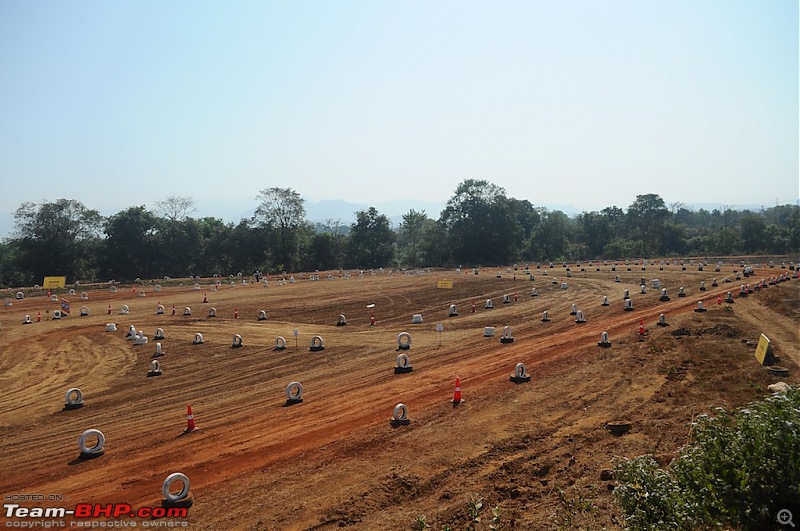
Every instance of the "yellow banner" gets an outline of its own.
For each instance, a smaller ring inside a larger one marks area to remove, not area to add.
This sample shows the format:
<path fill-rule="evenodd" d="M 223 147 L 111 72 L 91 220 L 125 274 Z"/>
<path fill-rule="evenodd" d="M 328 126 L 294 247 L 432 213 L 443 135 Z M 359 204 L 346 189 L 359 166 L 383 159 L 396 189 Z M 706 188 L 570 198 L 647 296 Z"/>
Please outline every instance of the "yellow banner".
<path fill-rule="evenodd" d="M 767 356 L 771 349 L 770 340 L 763 334 L 761 334 L 755 353 L 755 357 L 761 365 L 763 365 Z"/>
<path fill-rule="evenodd" d="M 437 288 L 442 289 L 452 289 L 453 287 L 453 281 L 451 280 L 438 280 L 437 283 Z"/>
<path fill-rule="evenodd" d="M 66 276 L 45 276 L 43 283 L 43 288 L 45 289 L 64 288 L 66 283 Z"/>

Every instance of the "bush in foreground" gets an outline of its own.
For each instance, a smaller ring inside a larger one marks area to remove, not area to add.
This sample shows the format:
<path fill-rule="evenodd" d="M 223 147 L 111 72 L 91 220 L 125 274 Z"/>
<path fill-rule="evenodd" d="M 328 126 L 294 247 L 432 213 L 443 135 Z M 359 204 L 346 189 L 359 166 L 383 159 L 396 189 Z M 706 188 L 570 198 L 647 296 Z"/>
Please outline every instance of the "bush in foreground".
<path fill-rule="evenodd" d="M 794 385 L 784 393 L 777 393 L 760 402 L 731 414 L 719 407 L 714 418 L 703 414 L 693 425 L 693 442 L 682 450 L 666 471 L 660 468 L 651 455 L 630 459 L 618 459 L 614 466 L 619 484 L 615 490 L 616 498 L 622 510 L 627 528 L 637 530 L 709 528 L 760 529 L 780 528 L 777 518 L 781 509 L 792 509 L 795 522 L 800 517 L 800 388 Z"/>

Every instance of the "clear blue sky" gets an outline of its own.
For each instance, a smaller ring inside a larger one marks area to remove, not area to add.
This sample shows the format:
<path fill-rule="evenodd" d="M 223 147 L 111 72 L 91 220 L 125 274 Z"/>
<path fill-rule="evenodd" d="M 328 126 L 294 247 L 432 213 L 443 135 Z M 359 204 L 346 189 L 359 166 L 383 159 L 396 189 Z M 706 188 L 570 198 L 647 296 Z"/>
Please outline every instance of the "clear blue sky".
<path fill-rule="evenodd" d="M 612 205 L 626 208 L 638 194 L 657 193 L 668 202 L 772 205 L 796 202 L 800 196 L 798 116 L 798 0 L 757 0 L 390 1 L 56 1 L 1 0 L 0 17 L 0 212 L 12 212 L 24 201 L 78 199 L 90 208 L 120 210 L 171 195 L 255 200 L 258 190 L 274 186 L 294 188 L 308 200 L 339 199 L 359 203 L 377 203 L 397 198 L 446 201 L 464 178 L 486 179 L 505 188 L 508 195 L 540 205 L 571 204 L 586 211 Z"/>

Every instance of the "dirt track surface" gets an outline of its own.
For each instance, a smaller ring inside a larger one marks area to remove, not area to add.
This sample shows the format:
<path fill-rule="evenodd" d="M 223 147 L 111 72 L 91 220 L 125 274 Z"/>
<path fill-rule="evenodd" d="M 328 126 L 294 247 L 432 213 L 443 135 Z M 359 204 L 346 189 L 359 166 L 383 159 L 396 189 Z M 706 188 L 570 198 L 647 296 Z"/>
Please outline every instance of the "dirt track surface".
<path fill-rule="evenodd" d="M 798 383 L 800 279 L 783 282 L 740 299 L 739 285 L 788 272 L 780 269 L 758 269 L 753 278 L 725 283 L 739 267 L 727 263 L 720 273 L 672 264 L 663 267 L 576 268 L 533 269 L 533 282 L 520 270 L 481 270 L 480 275 L 437 272 L 413 275 L 380 273 L 279 283 L 210 287 L 210 280 L 155 291 L 152 284 L 144 285 L 144 298 L 127 288 L 89 290 L 87 302 L 72 296 L 72 317 L 46 320 L 58 306 L 43 296 L 29 296 L 0 310 L 4 399 L 0 404 L 0 490 L 4 494 L 63 494 L 67 503 L 128 503 L 135 507 L 160 505 L 162 480 L 175 471 L 188 475 L 195 500 L 187 521 L 196 529 L 411 529 L 418 514 L 425 514 L 434 528 L 462 523 L 467 496 L 481 494 L 489 506 L 499 505 L 510 529 L 548 529 L 559 526 L 617 526 L 619 522 L 610 491 L 614 481 L 599 478 L 615 457 L 653 453 L 665 466 L 688 437 L 691 418 L 716 406 L 735 407 L 767 395 L 766 385 L 778 381 L 753 359 L 754 343 L 762 332 L 770 338 L 781 365 L 790 369 L 789 383 Z M 79 460 L 77 438 L 88 428 L 101 429 L 107 440 L 103 457 Z M 393 374 L 400 332 L 411 333 L 411 374 Z M 162 376 L 147 378 L 159 326 L 164 330 Z M 71 386 L 82 389 L 86 406 L 63 412 L 64 394 Z M 408 405 L 411 424 L 393 428 L 388 420 L 397 402 Z M 304 385 L 303 403 L 286 406 L 285 388 L 293 380 Z M 603 427 L 609 420 L 630 420 L 632 431 L 619 438 Z M 508 380 L 517 362 L 525 363 L 533 381 L 516 385 Z M 131 324 L 150 338 L 147 345 L 136 345 L 123 337 Z M 191 404 L 199 430 L 185 435 L 187 404 Z M 651 278 L 659 278 L 672 300 L 659 302 L 660 289 L 650 289 Z M 457 375 L 465 402 L 455 407 L 451 403 Z M 311 352 L 308 345 L 315 334 L 324 338 L 324 351 Z M 515 341 L 501 345 L 502 327 L 510 326 Z M 573 303 L 588 321 L 578 325 L 570 312 Z M 608 331 L 611 349 L 596 346 L 603 331 Z M 628 289 L 635 309 L 624 312 L 624 290 Z M 275 351 L 276 336 L 286 337 L 288 349 Z M 590 508 L 577 509 L 568 501 L 590 499 Z M 243 336 L 243 348 L 230 348 L 234 333 Z M 436 289 L 439 279 L 453 280 L 453 289 Z M 735 304 L 716 304 L 732 290 Z M 496 327 L 496 337 L 483 337 L 486 326 Z M 191 344 L 197 332 L 205 336 L 203 345 Z M 458 316 L 448 317 L 449 304 L 457 304 Z M 340 313 L 346 315 L 347 326 L 335 326 Z M 370 327 L 370 304 L 374 304 L 376 324 Z M 640 293 L 640 277 L 647 278 L 647 293 Z M 89 307 L 89 316 L 77 316 L 80 305 Z M 670 326 L 655 326 L 661 312 Z M 416 313 L 423 314 L 423 324 L 410 323 Z M 105 324 L 114 322 L 119 330 L 106 333 Z M 118 314 L 123 303 L 130 307 L 129 315 Z M 155 313 L 158 302 L 166 307 L 163 316 Z M 708 312 L 693 312 L 701 300 Z M 540 321 L 546 309 L 552 321 Z M 26 313 L 35 322 L 23 326 Z M 639 336 L 640 318 L 647 334 Z M 268 319 L 256 319 L 263 308 Z M 492 298 L 494 310 L 483 307 Z"/>

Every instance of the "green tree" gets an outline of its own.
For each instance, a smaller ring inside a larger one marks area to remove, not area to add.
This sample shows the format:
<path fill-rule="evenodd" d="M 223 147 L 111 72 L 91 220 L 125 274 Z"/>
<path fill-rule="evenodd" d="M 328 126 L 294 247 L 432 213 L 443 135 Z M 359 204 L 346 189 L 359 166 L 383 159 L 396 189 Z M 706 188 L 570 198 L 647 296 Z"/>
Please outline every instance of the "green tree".
<path fill-rule="evenodd" d="M 398 243 L 401 248 L 407 248 L 407 264 L 413 269 L 417 267 L 418 261 L 418 248 L 424 235 L 425 230 L 434 222 L 427 217 L 425 210 L 418 212 L 412 209 L 407 213 L 402 216 L 403 220 L 400 226 L 400 236 Z"/>
<path fill-rule="evenodd" d="M 634 237 L 644 242 L 647 254 L 658 254 L 663 253 L 662 243 L 664 226 L 668 220 L 672 217 L 662 198 L 655 194 L 647 194 L 643 195 L 637 195 L 636 199 L 629 207 L 627 213 L 627 222 L 629 230 Z"/>
<path fill-rule="evenodd" d="M 367 210 L 356 212 L 356 222 L 351 225 L 349 244 L 348 262 L 353 267 L 359 267 L 370 268 L 386 266 L 392 264 L 394 257 L 394 245 L 396 236 L 387 217 L 379 213 L 373 206 Z"/>
<path fill-rule="evenodd" d="M 9 287 L 22 285 L 24 277 L 21 271 L 16 265 L 18 261 L 15 255 L 12 245 L 6 242 L 0 242 L 0 287 Z"/>
<path fill-rule="evenodd" d="M 747 211 L 742 217 L 740 221 L 741 237 L 742 250 L 745 252 L 754 252 L 765 249 L 766 222 L 763 217 Z"/>
<path fill-rule="evenodd" d="M 144 278 L 154 278 L 160 273 L 156 269 L 155 259 L 158 253 L 154 247 L 155 241 L 154 235 L 158 219 L 143 206 L 137 206 L 128 208 L 106 219 L 104 230 L 106 236 L 102 249 L 102 273 L 106 279 L 129 280 L 139 277 Z"/>
<path fill-rule="evenodd" d="M 303 200 L 299 193 L 289 188 L 272 187 L 259 192 L 257 199 L 261 200 L 255 212 L 255 218 L 262 226 L 270 229 L 276 236 L 276 246 L 275 258 L 276 263 L 281 264 L 285 270 L 293 270 L 298 263 L 299 257 L 300 231 L 305 221 L 306 212 Z"/>
<path fill-rule="evenodd" d="M 93 279 L 95 272 L 95 263 L 100 241 L 100 233 L 103 219 L 97 210 L 87 209 L 81 202 L 74 200 L 60 199 L 53 202 L 44 202 L 37 204 L 30 202 L 22 203 L 15 213 L 15 234 L 9 242 L 13 249 L 19 267 L 26 281 L 40 281 L 45 275 L 66 275 L 69 281 Z"/>
<path fill-rule="evenodd" d="M 226 242 L 228 241 L 235 226 L 233 223 L 225 223 L 219 218 L 205 217 L 197 220 L 201 245 L 197 262 L 200 268 L 199 273 L 207 275 L 220 274 L 232 271 L 231 266 L 232 262 L 231 257 L 224 252 Z M 254 253 L 254 249 L 246 248 L 247 253 Z"/>
<path fill-rule="evenodd" d="M 515 260 L 522 248 L 524 231 L 519 219 L 520 205 L 508 199 L 503 188 L 484 180 L 468 179 L 459 184 L 453 196 L 449 200 L 439 219 L 445 224 L 454 260 L 458 263 L 465 264 L 494 263 L 509 263 Z"/>
<path fill-rule="evenodd" d="M 424 233 L 423 238 L 420 244 L 421 262 L 428 266 L 439 267 L 443 267 L 452 264 L 452 251 L 449 246 L 449 240 L 446 226 L 443 221 L 439 220 L 431 223 Z"/>
<path fill-rule="evenodd" d="M 585 212 L 578 215 L 577 220 L 577 224 L 580 234 L 580 240 L 585 246 L 590 258 L 597 258 L 602 256 L 604 247 L 611 241 L 612 235 L 611 222 L 607 217 L 597 212 Z"/>
<path fill-rule="evenodd" d="M 570 239 L 570 221 L 567 215 L 561 211 L 550 211 L 544 208 L 540 208 L 539 213 L 541 221 L 535 228 L 529 243 L 531 255 L 536 259 L 553 260 L 564 258 Z"/>
<path fill-rule="evenodd" d="M 242 219 L 239 223 L 229 229 L 228 234 L 221 247 L 224 258 L 223 263 L 228 267 L 220 273 L 234 274 L 241 273 L 246 274 L 258 270 L 265 272 L 279 273 L 283 271 L 283 263 L 276 264 L 271 261 L 268 252 L 269 241 L 266 235 L 268 229 L 259 226 L 252 220 Z"/>

